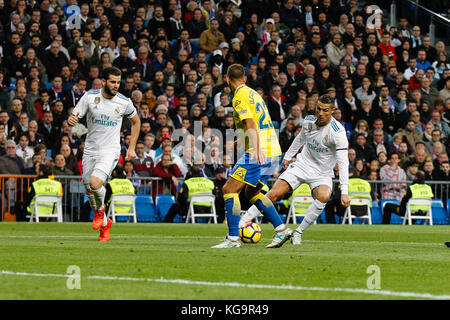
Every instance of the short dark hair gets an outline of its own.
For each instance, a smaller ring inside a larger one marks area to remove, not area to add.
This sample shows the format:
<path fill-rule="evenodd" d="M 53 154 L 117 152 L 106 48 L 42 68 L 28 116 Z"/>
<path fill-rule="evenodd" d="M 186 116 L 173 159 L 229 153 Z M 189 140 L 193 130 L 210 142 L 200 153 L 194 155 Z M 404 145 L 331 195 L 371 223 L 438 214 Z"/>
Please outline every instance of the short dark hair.
<path fill-rule="evenodd" d="M 333 105 L 334 108 L 334 98 L 327 94 L 325 94 L 319 97 L 319 101 L 324 104 L 329 104 Z"/>
<path fill-rule="evenodd" d="M 121 70 L 115 67 L 108 67 L 103 71 L 102 78 L 106 80 L 108 80 L 110 75 L 117 76 L 121 76 L 122 74 Z"/>
<path fill-rule="evenodd" d="M 227 76 L 232 80 L 241 79 L 243 78 L 245 74 L 245 70 L 243 66 L 239 64 L 233 64 L 228 68 L 227 72 Z"/>

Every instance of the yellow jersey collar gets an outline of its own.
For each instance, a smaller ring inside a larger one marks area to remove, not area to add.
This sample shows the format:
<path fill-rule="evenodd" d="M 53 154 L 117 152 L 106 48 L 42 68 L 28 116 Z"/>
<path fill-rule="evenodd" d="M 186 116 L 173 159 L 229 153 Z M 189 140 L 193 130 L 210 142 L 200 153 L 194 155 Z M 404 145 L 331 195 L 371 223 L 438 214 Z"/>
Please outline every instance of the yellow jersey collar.
<path fill-rule="evenodd" d="M 245 86 L 245 84 L 244 84 L 240 85 L 240 86 L 236 88 L 234 95 L 236 95 L 241 88 Z"/>

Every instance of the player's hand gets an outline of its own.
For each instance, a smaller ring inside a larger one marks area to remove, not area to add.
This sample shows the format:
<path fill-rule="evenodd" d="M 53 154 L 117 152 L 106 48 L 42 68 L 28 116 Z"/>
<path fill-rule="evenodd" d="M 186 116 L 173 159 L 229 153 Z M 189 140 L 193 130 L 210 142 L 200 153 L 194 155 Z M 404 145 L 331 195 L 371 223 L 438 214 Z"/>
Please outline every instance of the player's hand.
<path fill-rule="evenodd" d="M 296 160 L 296 158 L 294 157 L 290 160 L 283 159 L 285 160 L 283 160 L 281 166 L 282 164 L 282 168 L 286 170 L 290 164 Z"/>
<path fill-rule="evenodd" d="M 127 151 L 127 152 L 125 160 L 132 160 L 136 159 L 136 154 L 134 149 L 129 148 Z"/>
<path fill-rule="evenodd" d="M 251 159 L 256 159 L 257 164 L 262 165 L 264 165 L 266 162 L 266 158 L 263 152 L 261 151 L 260 151 L 255 154 L 253 154 L 251 155 Z"/>
<path fill-rule="evenodd" d="M 79 113 L 75 114 L 77 115 L 70 115 L 67 121 L 68 121 L 69 126 L 74 126 L 77 122 L 78 124 L 79 117 L 78 119 Z"/>
<path fill-rule="evenodd" d="M 350 203 L 350 199 L 348 195 L 346 194 L 342 194 L 341 197 L 341 203 L 345 208 L 349 207 Z"/>

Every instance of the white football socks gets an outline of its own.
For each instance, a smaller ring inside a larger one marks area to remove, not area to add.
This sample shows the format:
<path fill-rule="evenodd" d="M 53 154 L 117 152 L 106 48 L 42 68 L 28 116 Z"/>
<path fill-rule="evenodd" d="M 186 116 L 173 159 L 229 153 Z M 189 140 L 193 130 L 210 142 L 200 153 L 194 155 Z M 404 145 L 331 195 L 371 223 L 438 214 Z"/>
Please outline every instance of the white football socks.
<path fill-rule="evenodd" d="M 107 225 L 108 221 L 107 215 L 105 212 L 104 217 L 104 218 L 103 222 L 102 227 L 105 227 Z"/>
<path fill-rule="evenodd" d="M 103 185 L 98 189 L 96 190 L 92 189 L 92 192 L 94 196 L 96 204 L 96 208 L 99 210 L 103 207 L 105 195 L 106 195 L 106 190 L 104 186 Z"/>
<path fill-rule="evenodd" d="M 89 200 L 90 206 L 92 210 L 93 211 L 95 212 L 97 210 L 95 198 L 93 194 L 92 193 L 87 195 Z"/>
<path fill-rule="evenodd" d="M 325 207 L 326 203 L 323 203 L 316 199 L 314 199 L 310 206 L 308 208 L 305 216 L 298 228 L 296 229 L 299 233 L 303 233 L 310 225 L 314 223 L 322 212 Z"/>
<path fill-rule="evenodd" d="M 241 227 L 246 224 L 246 223 L 251 221 L 255 218 L 262 215 L 256 205 L 252 205 L 247 211 L 241 218 L 239 223 L 239 227 Z"/>

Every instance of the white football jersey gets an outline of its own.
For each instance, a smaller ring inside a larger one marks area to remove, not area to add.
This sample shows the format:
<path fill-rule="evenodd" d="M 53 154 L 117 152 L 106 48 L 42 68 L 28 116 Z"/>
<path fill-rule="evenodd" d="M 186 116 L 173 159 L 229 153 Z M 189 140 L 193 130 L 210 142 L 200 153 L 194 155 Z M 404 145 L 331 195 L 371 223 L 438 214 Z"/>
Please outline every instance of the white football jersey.
<path fill-rule="evenodd" d="M 313 175 L 323 176 L 334 175 L 333 169 L 339 157 L 339 151 L 346 151 L 341 153 L 348 159 L 348 142 L 345 129 L 341 124 L 332 117 L 330 123 L 324 126 L 320 127 L 316 125 L 316 116 L 309 115 L 305 117 L 300 134 L 294 140 L 288 151 L 286 153 L 284 159 L 289 160 L 297 155 L 296 160 L 298 166 L 309 172 Z M 304 147 L 300 154 L 297 153 L 303 145 Z M 347 166 L 347 176 L 348 174 L 348 164 Z"/>
<path fill-rule="evenodd" d="M 107 99 L 102 96 L 101 89 L 97 90 L 90 90 L 84 94 L 72 112 L 74 116 L 78 114 L 78 118 L 87 117 L 87 127 L 88 131 L 85 145 L 84 154 L 89 155 L 100 155 L 102 151 L 106 151 L 120 153 L 121 148 L 120 141 L 120 133 L 123 117 L 132 118 L 138 113 L 131 100 L 118 92 L 112 99 Z"/>

